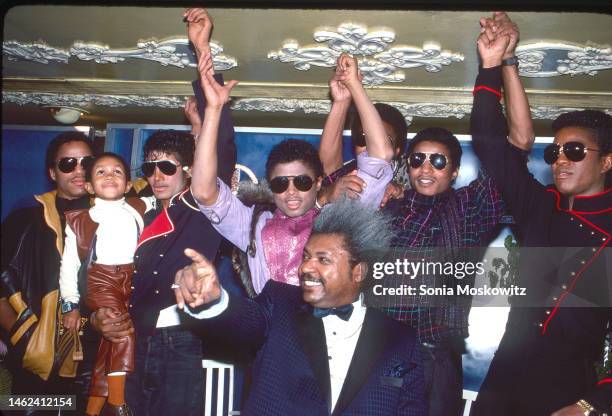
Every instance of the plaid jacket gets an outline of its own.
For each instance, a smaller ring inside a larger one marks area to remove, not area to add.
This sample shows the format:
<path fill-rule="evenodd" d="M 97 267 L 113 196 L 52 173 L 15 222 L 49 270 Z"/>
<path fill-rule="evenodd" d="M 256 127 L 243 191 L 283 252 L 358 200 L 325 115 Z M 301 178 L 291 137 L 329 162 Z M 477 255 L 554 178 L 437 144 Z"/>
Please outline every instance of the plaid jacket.
<path fill-rule="evenodd" d="M 465 248 L 484 246 L 488 244 L 493 231 L 504 213 L 504 205 L 500 195 L 491 178 L 481 174 L 467 186 L 457 189 L 450 189 L 443 193 L 433 196 L 422 195 L 413 190 L 406 190 L 403 199 L 391 201 L 386 208 L 393 214 L 397 235 L 392 246 L 393 258 L 415 257 L 439 261 L 467 261 L 478 262 L 480 258 L 470 258 L 478 255 L 473 251 L 466 251 Z M 394 318 L 406 322 L 418 329 L 420 341 L 438 341 L 451 336 L 468 337 L 468 317 L 472 299 L 464 297 L 451 297 L 437 298 L 436 308 L 427 303 L 431 300 L 420 296 L 401 296 L 389 300 L 387 313 Z M 446 283 L 440 276 L 422 276 L 431 288 L 432 278 L 437 288 Z M 464 282 L 473 283 L 474 276 L 464 278 Z"/>

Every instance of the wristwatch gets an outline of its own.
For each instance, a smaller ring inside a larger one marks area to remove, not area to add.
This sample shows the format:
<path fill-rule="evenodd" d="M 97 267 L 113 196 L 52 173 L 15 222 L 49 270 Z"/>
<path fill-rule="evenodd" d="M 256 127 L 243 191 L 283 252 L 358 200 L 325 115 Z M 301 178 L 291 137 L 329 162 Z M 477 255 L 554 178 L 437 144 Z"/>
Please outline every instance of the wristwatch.
<path fill-rule="evenodd" d="M 507 66 L 509 66 L 516 65 L 518 68 L 519 64 L 519 60 L 517 56 L 515 56 L 505 59 L 502 60 L 502 65 Z"/>
<path fill-rule="evenodd" d="M 584 413 L 582 413 L 586 416 L 592 416 L 599 415 L 599 414 L 596 410 L 590 403 L 583 399 L 582 399 L 577 402 L 576 403 Z"/>
<path fill-rule="evenodd" d="M 67 301 L 68 302 L 62 302 L 61 309 L 62 314 L 65 314 L 71 312 L 72 310 L 79 309 L 79 305 L 80 304 Z"/>

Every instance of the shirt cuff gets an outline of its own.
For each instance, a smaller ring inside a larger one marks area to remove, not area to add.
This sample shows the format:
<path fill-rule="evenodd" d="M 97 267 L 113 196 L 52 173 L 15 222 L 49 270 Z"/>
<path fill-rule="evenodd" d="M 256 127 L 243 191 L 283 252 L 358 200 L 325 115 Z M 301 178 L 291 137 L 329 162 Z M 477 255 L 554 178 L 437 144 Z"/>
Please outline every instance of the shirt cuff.
<path fill-rule="evenodd" d="M 196 319 L 208 319 L 213 318 L 218 316 L 226 310 L 228 306 L 229 300 L 229 296 L 225 289 L 221 287 L 221 294 L 219 299 L 216 303 L 209 307 L 203 310 L 199 311 L 200 308 L 197 308 L 197 312 L 193 311 L 186 303 L 184 310 L 185 313 Z"/>
<path fill-rule="evenodd" d="M 357 166 L 360 171 L 375 179 L 379 180 L 385 176 L 393 177 L 393 167 L 391 163 L 384 160 L 369 156 L 366 151 L 365 151 L 357 155 Z"/>
<path fill-rule="evenodd" d="M 502 79 L 502 70 L 500 65 L 496 67 L 488 68 L 484 68 L 480 67 L 478 76 L 475 84 L 475 88 L 482 85 L 493 89 L 497 91 L 501 91 Z"/>
<path fill-rule="evenodd" d="M 208 219 L 213 224 L 219 224 L 228 213 L 232 199 L 231 190 L 223 181 L 217 178 L 216 183 L 217 181 L 218 193 L 217 200 L 211 205 L 203 205 L 196 201 L 200 210 Z"/>

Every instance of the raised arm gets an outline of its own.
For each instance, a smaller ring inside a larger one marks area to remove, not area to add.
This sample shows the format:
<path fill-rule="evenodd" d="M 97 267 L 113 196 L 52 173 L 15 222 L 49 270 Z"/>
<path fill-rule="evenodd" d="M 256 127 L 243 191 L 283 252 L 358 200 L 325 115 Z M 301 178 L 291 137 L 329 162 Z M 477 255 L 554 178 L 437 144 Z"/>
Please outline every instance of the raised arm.
<path fill-rule="evenodd" d="M 192 96 L 193 97 L 189 97 L 185 104 L 184 111 L 185 115 L 189 122 L 191 126 L 191 134 L 197 139 L 199 135 L 202 123 L 200 115 L 198 110 L 198 106 L 196 98 Z"/>
<path fill-rule="evenodd" d="M 218 163 L 217 146 L 219 127 L 223 106 L 229 101 L 230 91 L 238 81 L 231 81 L 225 86 L 219 85 L 213 77 L 212 68 L 212 61 L 210 53 L 203 53 L 200 57 L 198 64 L 198 70 L 200 74 L 200 80 L 206 100 L 206 112 L 201 129 L 194 156 L 194 165 L 192 171 L 192 182 L 191 187 L 193 195 L 200 204 L 211 205 L 216 202 L 219 192 L 217 186 L 217 167 Z"/>
<path fill-rule="evenodd" d="M 229 103 L 223 106 L 218 130 L 217 153 L 217 176 L 225 183 L 231 186 L 231 179 L 236 163 L 236 149 L 234 139 L 234 132 Z M 203 54 L 210 54 L 210 37 L 213 27 L 213 22 L 206 10 L 201 8 L 187 9 L 184 14 L 189 38 L 194 47 L 199 60 Z M 199 136 L 202 120 L 205 116 L 206 100 L 202 91 L 202 86 L 199 79 L 192 83 L 197 105 L 194 107 L 190 98 L 185 109 L 186 115 L 192 126 L 192 135 Z M 223 78 L 221 74 L 215 74 L 214 77 L 217 83 L 223 85 Z M 210 67 L 210 72 L 214 75 L 214 66 Z"/>
<path fill-rule="evenodd" d="M 325 175 L 329 175 L 341 167 L 343 164 L 342 150 L 343 146 L 342 134 L 348 112 L 351 102 L 351 95 L 349 91 L 339 79 L 341 71 L 338 65 L 334 74 L 329 82 L 332 104 L 330 112 L 326 120 L 320 142 L 319 153 Z"/>
<path fill-rule="evenodd" d="M 183 15 L 184 19 L 187 23 L 188 27 L 188 37 L 195 49 L 198 60 L 203 53 L 210 52 L 210 38 L 213 27 L 213 22 L 206 9 L 200 8 L 193 8 L 189 9 L 186 9 Z"/>
<path fill-rule="evenodd" d="M 500 102 L 501 92 L 501 70 L 502 57 L 509 41 L 508 36 L 497 36 L 488 28 L 478 37 L 478 50 L 482 63 L 476 82 L 474 90 L 474 103 L 471 116 L 471 130 L 473 147 L 486 173 L 492 177 L 504 200 L 519 225 L 526 226 L 538 205 L 537 201 L 542 197 L 543 186 L 535 180 L 527 168 L 527 162 L 524 152 L 513 146 L 507 140 L 508 132 L 506 120 L 503 114 Z"/>
<path fill-rule="evenodd" d="M 519 76 L 518 65 L 502 65 L 502 75 L 506 110 L 508 118 L 508 124 L 509 130 L 508 139 L 510 143 L 519 148 L 526 151 L 530 151 L 534 143 L 535 137 L 528 99 L 526 93 Z M 515 51 L 520 37 L 518 26 L 503 12 L 495 12 L 492 19 L 487 19 L 486 24 L 491 27 L 493 33 L 497 36 L 508 36 L 509 42 L 501 59 L 506 60 L 515 57 L 516 53 Z"/>
<path fill-rule="evenodd" d="M 339 79 L 350 92 L 358 112 L 362 125 L 365 138 L 367 151 L 369 156 L 390 162 L 393 156 L 394 150 L 391 143 L 387 138 L 386 132 L 379 114 L 369 98 L 363 86 L 358 73 L 358 67 L 356 59 L 344 53 L 339 59 L 338 64 L 340 71 Z"/>

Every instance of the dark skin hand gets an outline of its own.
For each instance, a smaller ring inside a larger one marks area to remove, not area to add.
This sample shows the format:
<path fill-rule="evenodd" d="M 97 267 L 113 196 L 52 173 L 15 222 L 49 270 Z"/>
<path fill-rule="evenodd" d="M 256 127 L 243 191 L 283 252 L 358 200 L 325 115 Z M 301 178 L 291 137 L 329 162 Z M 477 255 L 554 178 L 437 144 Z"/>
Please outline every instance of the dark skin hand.
<path fill-rule="evenodd" d="M 132 323 L 129 313 L 120 313 L 116 312 L 111 308 L 106 308 L 102 307 L 95 312 L 91 314 L 90 321 L 94 329 L 98 332 L 106 339 L 114 343 L 118 343 L 125 342 L 127 336 L 135 332 Z"/>

